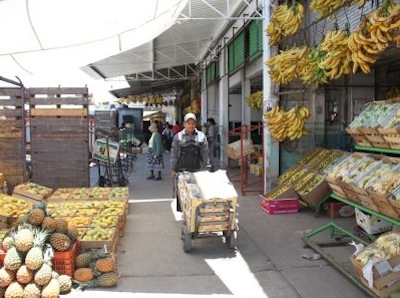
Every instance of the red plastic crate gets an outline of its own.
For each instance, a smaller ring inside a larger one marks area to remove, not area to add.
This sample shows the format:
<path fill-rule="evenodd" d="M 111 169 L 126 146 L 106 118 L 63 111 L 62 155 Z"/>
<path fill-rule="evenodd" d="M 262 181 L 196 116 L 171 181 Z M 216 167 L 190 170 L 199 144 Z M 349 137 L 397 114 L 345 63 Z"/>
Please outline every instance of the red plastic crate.
<path fill-rule="evenodd" d="M 1 248 L 0 251 L 0 267 L 1 269 L 4 265 L 4 260 L 6 255 L 6 251 L 5 253 Z"/>
<path fill-rule="evenodd" d="M 72 277 L 75 270 L 75 261 L 77 254 L 79 250 L 79 243 L 80 242 L 76 241 L 72 248 L 68 251 L 60 252 L 56 252 L 54 253 L 53 264 L 53 270 L 57 272 L 61 275 L 64 274 Z"/>

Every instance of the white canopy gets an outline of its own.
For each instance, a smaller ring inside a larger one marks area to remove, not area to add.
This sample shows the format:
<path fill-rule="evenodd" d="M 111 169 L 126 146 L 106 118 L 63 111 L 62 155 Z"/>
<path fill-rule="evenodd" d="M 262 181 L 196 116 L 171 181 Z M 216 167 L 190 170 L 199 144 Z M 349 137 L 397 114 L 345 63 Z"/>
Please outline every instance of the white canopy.
<path fill-rule="evenodd" d="M 52 0 L 2 0 L 0 4 L 0 75 L 5 76 L 43 75 L 77 69 L 83 66 L 134 48 L 153 39 L 173 25 L 177 17 L 186 5 L 188 0 Z"/>

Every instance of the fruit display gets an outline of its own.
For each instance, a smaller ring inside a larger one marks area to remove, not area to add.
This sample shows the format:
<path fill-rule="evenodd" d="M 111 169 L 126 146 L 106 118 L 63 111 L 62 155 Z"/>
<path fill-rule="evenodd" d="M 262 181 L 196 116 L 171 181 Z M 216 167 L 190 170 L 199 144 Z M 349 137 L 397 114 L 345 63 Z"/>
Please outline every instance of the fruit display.
<path fill-rule="evenodd" d="M 307 160 L 306 166 L 310 168 L 314 168 L 321 164 L 322 162 L 323 161 L 328 158 L 329 155 L 331 154 L 329 150 L 322 150 L 311 159 L 308 162 Z"/>
<path fill-rule="evenodd" d="M 302 176 L 306 174 L 308 170 L 304 168 L 296 168 L 296 169 L 289 171 L 279 177 L 278 180 L 280 183 L 284 183 L 285 184 L 290 185 Z"/>
<path fill-rule="evenodd" d="M 108 216 L 103 216 L 99 215 L 98 217 L 94 218 L 93 219 L 89 225 L 90 227 L 101 228 L 105 228 L 114 227 L 118 226 L 119 222 L 119 217 L 117 216 L 112 215 Z"/>
<path fill-rule="evenodd" d="M 328 155 L 324 159 L 314 166 L 314 169 L 318 171 L 322 171 L 327 168 L 336 164 L 348 156 L 349 154 L 343 151 L 336 150 L 334 151 L 330 151 Z"/>
<path fill-rule="evenodd" d="M 91 208 L 88 208 L 84 209 L 80 209 L 76 211 L 75 216 L 95 216 L 99 213 L 99 209 Z"/>
<path fill-rule="evenodd" d="M 280 185 L 280 186 L 273 189 L 271 191 L 264 195 L 264 198 L 267 200 L 272 200 L 276 199 L 281 195 L 283 194 L 290 189 L 290 186 L 286 185 Z"/>
<path fill-rule="evenodd" d="M 304 165 L 310 160 L 317 154 L 321 151 L 326 149 L 324 149 L 320 147 L 316 147 L 314 148 L 300 158 L 300 160 L 296 163 L 299 165 Z"/>
<path fill-rule="evenodd" d="M 91 199 L 98 200 L 105 199 L 103 200 L 110 199 L 127 199 L 129 196 L 127 187 L 114 187 L 110 188 L 98 187 L 94 187 L 92 188 L 60 188 L 54 191 L 53 195 L 48 199 L 52 201 L 57 200 L 87 200 Z"/>
<path fill-rule="evenodd" d="M 360 7 L 364 7 L 364 6 L 368 0 L 354 0 L 350 2 L 345 0 L 335 0 L 331 1 L 317 0 L 312 0 L 310 4 L 310 7 L 312 11 L 321 13 L 320 14 L 319 18 L 323 18 L 331 15 L 340 8 L 344 5 L 356 5 Z"/>
<path fill-rule="evenodd" d="M 304 6 L 300 3 L 294 0 L 292 0 L 290 5 L 286 4 L 279 5 L 273 9 L 271 21 L 268 26 L 266 30 L 266 34 L 270 37 L 270 45 L 277 45 L 282 38 L 286 37 L 291 36 L 297 33 L 300 29 L 304 19 Z"/>
<path fill-rule="evenodd" d="M 350 168 L 348 173 L 347 173 L 342 177 L 342 181 L 346 183 L 351 184 L 359 177 L 364 173 L 366 173 L 376 165 L 380 166 L 381 162 L 369 157 L 365 157 L 359 162 L 354 166 Z"/>
<path fill-rule="evenodd" d="M 99 209 L 103 207 L 106 203 L 107 202 L 115 202 L 113 201 L 74 201 L 70 202 L 66 201 L 66 202 L 47 202 L 48 210 L 51 210 L 51 212 L 54 212 L 54 210 L 65 209 L 88 209 L 92 208 Z"/>
<path fill-rule="evenodd" d="M 56 231 L 47 229 L 48 223 L 44 223 L 45 219 L 52 217 L 47 213 L 46 204 L 44 201 L 34 205 L 20 220 L 17 226 L 10 230 L 8 232 L 2 241 L 2 246 L 6 254 L 4 260 L 4 266 L 0 270 L 0 285 L 4 291 L 4 297 L 58 297 L 60 293 L 68 292 L 72 287 L 71 277 L 57 273 L 57 266 L 53 268 L 52 261 L 53 255 L 52 250 L 67 251 L 77 239 L 71 237 L 71 233 L 60 233 Z"/>
<path fill-rule="evenodd" d="M 288 111 L 285 111 L 278 106 L 276 106 L 264 114 L 265 120 L 269 127 L 272 136 L 280 142 L 284 141 L 286 139 L 293 140 L 301 138 L 301 137 L 310 133 L 311 132 L 305 129 L 305 124 L 310 115 L 308 108 L 304 106 L 298 106 L 293 108 Z"/>
<path fill-rule="evenodd" d="M 328 178 L 335 180 L 336 179 L 341 178 L 349 173 L 349 169 L 360 162 L 363 157 L 362 155 L 354 154 L 353 154 L 348 157 L 332 168 L 326 169 L 324 172 Z"/>
<path fill-rule="evenodd" d="M 351 54 L 350 50 L 348 46 L 348 35 L 347 31 L 335 29 L 332 29 L 327 32 L 324 39 L 320 45 L 320 50 L 326 52 L 325 59 L 318 64 L 325 72 L 326 76 L 331 80 L 335 80 L 340 78 L 341 76 L 350 74 L 352 70 L 351 65 Z"/>
<path fill-rule="evenodd" d="M 279 54 L 276 55 L 268 60 L 266 64 L 269 68 L 269 74 L 273 82 L 284 85 L 289 83 L 298 78 L 301 73 L 303 68 L 307 66 L 307 57 L 309 53 L 309 48 L 304 46 L 300 47 L 295 46 L 287 50 L 280 50 Z"/>
<path fill-rule="evenodd" d="M 349 125 L 350 128 L 354 129 L 362 127 L 376 127 L 381 126 L 384 121 L 392 111 L 399 109 L 399 103 L 381 103 L 377 104 L 369 104 L 366 109 L 363 110 Z"/>
<path fill-rule="evenodd" d="M 246 101 L 248 106 L 253 110 L 256 111 L 261 111 L 263 108 L 263 91 L 259 91 L 252 93 L 247 99 Z"/>
<path fill-rule="evenodd" d="M 293 187 L 296 192 L 298 192 L 308 183 L 314 178 L 316 174 L 311 172 L 302 177 L 297 183 L 296 181 L 296 183 Z"/>
<path fill-rule="evenodd" d="M 81 240 L 88 241 L 109 241 L 113 240 L 116 234 L 116 229 L 114 228 L 91 228 L 86 230 L 85 234 L 81 237 Z"/>
<path fill-rule="evenodd" d="M 92 222 L 94 218 L 93 217 L 79 216 L 76 216 L 72 217 L 64 217 L 64 219 L 68 221 L 68 222 L 71 226 L 80 227 L 89 227 Z"/>
<path fill-rule="evenodd" d="M 53 217 L 71 217 L 75 215 L 77 211 L 76 209 L 57 209 L 53 211 L 52 214 Z"/>
<path fill-rule="evenodd" d="M 32 204 L 22 199 L 17 198 L 4 194 L 0 194 L 0 215 L 14 217 L 18 217 L 26 213 L 31 208 Z"/>
<path fill-rule="evenodd" d="M 390 163 L 383 163 L 378 169 L 374 171 L 370 171 L 370 172 L 360 176 L 356 181 L 354 184 L 358 187 L 365 189 L 369 189 L 375 185 L 380 179 L 385 180 L 385 177 L 390 178 L 391 175 L 395 175 L 395 173 L 390 171 L 397 165 Z"/>
<path fill-rule="evenodd" d="M 320 175 L 316 175 L 313 179 L 309 181 L 307 185 L 302 189 L 299 190 L 299 194 L 303 196 L 308 194 L 324 181 L 324 177 Z"/>
<path fill-rule="evenodd" d="M 355 256 L 356 261 L 360 262 L 363 268 L 368 262 L 373 261 L 387 260 L 400 254 L 400 245 L 399 247 L 400 239 L 400 234 L 394 230 L 393 232 L 389 232 L 384 234 L 377 239 L 374 243 L 368 246 L 360 252 Z"/>
<path fill-rule="evenodd" d="M 325 84 L 329 82 L 329 75 L 321 64 L 325 61 L 326 57 L 326 52 L 321 50 L 320 45 L 318 45 L 312 48 L 306 58 L 306 60 L 303 66 L 300 70 L 300 77 L 305 85 L 313 85 L 317 87 L 321 84 Z"/>
<path fill-rule="evenodd" d="M 79 289 L 98 287 L 111 287 L 117 285 L 119 277 L 114 256 L 103 249 L 98 249 L 90 252 L 78 255 L 76 259 L 76 265 L 77 269 L 74 274 L 74 282 L 79 285 Z"/>
<path fill-rule="evenodd" d="M 40 197 L 42 199 L 44 199 L 48 197 L 53 193 L 53 189 L 35 183 L 29 182 L 25 182 L 27 183 L 20 184 L 16 186 L 15 185 L 14 191 L 15 193 L 20 194 L 28 193 L 29 194 Z"/>

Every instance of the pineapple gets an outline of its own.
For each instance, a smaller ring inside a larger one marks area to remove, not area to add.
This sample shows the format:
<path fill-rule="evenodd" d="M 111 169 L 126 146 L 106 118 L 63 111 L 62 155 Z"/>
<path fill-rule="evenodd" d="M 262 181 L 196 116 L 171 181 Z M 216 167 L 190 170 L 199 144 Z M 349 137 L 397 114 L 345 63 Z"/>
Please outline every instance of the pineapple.
<path fill-rule="evenodd" d="M 18 270 L 16 274 L 16 280 L 22 284 L 27 284 L 32 281 L 33 277 L 33 271 L 29 269 L 28 269 L 26 265 L 22 265 Z"/>
<path fill-rule="evenodd" d="M 0 287 L 7 287 L 10 283 L 14 281 L 15 277 L 15 272 L 11 270 L 7 269 L 3 267 L 3 268 L 0 269 Z M 0 297 L 2 297 L 1 294 Z"/>
<path fill-rule="evenodd" d="M 49 233 L 47 230 L 38 230 L 33 241 L 33 245 L 34 245 L 28 252 L 25 259 L 25 263 L 28 268 L 32 270 L 36 270 L 40 268 L 42 266 L 43 262 L 43 248 Z"/>
<path fill-rule="evenodd" d="M 94 277 L 94 273 L 92 269 L 90 268 L 78 268 L 74 273 L 74 279 L 78 281 L 79 282 L 86 282 L 92 280 Z"/>
<path fill-rule="evenodd" d="M 28 222 L 28 214 L 24 214 L 26 215 L 23 215 L 19 217 L 18 218 L 15 224 L 16 224 L 16 226 L 20 225 L 20 224 Z"/>
<path fill-rule="evenodd" d="M 30 211 L 28 215 L 28 221 L 33 225 L 37 225 L 37 226 L 41 225 L 46 215 L 44 210 L 37 208 L 35 208 Z"/>
<path fill-rule="evenodd" d="M 68 223 L 65 219 L 61 218 L 57 218 L 55 219 L 56 223 L 56 232 L 61 233 L 66 233 L 66 232 L 68 228 Z"/>
<path fill-rule="evenodd" d="M 75 263 L 77 268 L 80 268 L 89 267 L 90 264 L 93 258 L 93 257 L 92 253 L 88 252 L 88 253 L 81 254 L 76 257 Z"/>
<path fill-rule="evenodd" d="M 4 296 L 6 289 L 5 287 L 0 287 L 0 296 L 1 298 L 4 297 Z"/>
<path fill-rule="evenodd" d="M 60 284 L 58 280 L 58 276 L 59 276 L 56 272 L 52 272 L 52 277 L 50 281 L 47 285 L 43 287 L 42 292 L 42 298 L 58 298 L 60 293 Z"/>
<path fill-rule="evenodd" d="M 71 240 L 72 244 L 73 243 L 77 240 L 79 236 L 79 232 L 77 228 L 74 226 L 69 226 L 67 230 L 67 234 Z"/>
<path fill-rule="evenodd" d="M 65 251 L 69 249 L 71 245 L 71 242 L 68 236 L 64 234 L 60 233 L 54 233 L 51 237 L 50 239 L 50 243 L 53 248 L 58 251 Z"/>
<path fill-rule="evenodd" d="M 72 281 L 70 276 L 66 275 L 60 275 L 58 278 L 58 279 L 60 286 L 60 293 L 65 293 L 67 292 L 71 289 L 72 285 Z"/>
<path fill-rule="evenodd" d="M 11 233 L 3 239 L 2 243 L 2 247 L 5 252 L 7 252 L 13 245 L 14 247 L 14 239 L 15 233 L 13 232 Z"/>
<path fill-rule="evenodd" d="M 112 272 L 116 270 L 116 266 L 115 261 L 112 257 L 108 257 L 106 258 L 102 258 L 96 261 L 95 264 L 95 269 L 103 273 Z"/>
<path fill-rule="evenodd" d="M 23 297 L 26 298 L 41 298 L 41 288 L 33 282 L 27 284 L 24 289 Z"/>
<path fill-rule="evenodd" d="M 35 272 L 34 279 L 35 283 L 41 286 L 43 286 L 47 284 L 51 279 L 53 270 L 52 269 L 51 258 L 49 255 L 45 255 L 44 262 L 43 264 L 38 271 Z"/>
<path fill-rule="evenodd" d="M 35 204 L 28 214 L 28 221 L 33 225 L 37 225 L 37 226 L 41 225 L 46 215 L 46 207 L 47 205 L 45 201 L 41 201 L 40 203 Z"/>
<path fill-rule="evenodd" d="M 21 265 L 22 265 L 23 259 L 23 255 L 17 250 L 15 246 L 12 246 L 7 252 L 4 261 L 4 267 L 10 270 L 14 270 L 14 271 L 18 270 Z"/>
<path fill-rule="evenodd" d="M 42 228 L 48 230 L 48 231 L 53 232 L 55 231 L 57 227 L 56 224 L 56 220 L 53 218 L 49 216 L 48 216 L 44 218 L 42 222 Z"/>
<path fill-rule="evenodd" d="M 16 234 L 14 238 L 15 247 L 21 252 L 27 252 L 33 245 L 33 239 L 34 235 L 31 229 L 24 225 L 20 225 Z"/>
<path fill-rule="evenodd" d="M 4 298 L 23 298 L 24 289 L 23 289 L 22 285 L 17 282 L 12 282 L 8 287 L 5 292 Z"/>
<path fill-rule="evenodd" d="M 118 277 L 118 273 L 114 272 L 108 272 L 110 273 L 105 273 L 99 276 L 95 282 L 96 286 L 103 287 L 111 287 L 117 285 L 119 276 Z"/>

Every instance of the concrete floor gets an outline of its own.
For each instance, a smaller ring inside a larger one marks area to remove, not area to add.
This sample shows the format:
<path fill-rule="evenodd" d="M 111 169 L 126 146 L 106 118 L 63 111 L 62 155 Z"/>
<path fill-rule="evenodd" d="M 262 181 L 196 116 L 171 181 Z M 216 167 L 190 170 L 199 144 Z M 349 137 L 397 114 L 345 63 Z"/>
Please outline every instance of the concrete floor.
<path fill-rule="evenodd" d="M 174 213 L 175 203 L 172 199 L 172 183 L 167 168 L 163 174 L 163 181 L 147 181 L 148 172 L 145 168 L 145 155 L 139 155 L 129 179 L 130 203 L 124 237 L 120 241 L 118 252 L 118 265 L 121 276 L 118 286 L 110 289 L 89 289 L 82 292 L 73 292 L 65 296 L 78 297 L 150 297 L 239 297 L 274 298 L 278 297 L 331 298 L 339 297 L 343 298 L 366 297 L 365 293 L 354 285 L 325 260 L 310 261 L 301 256 L 305 254 L 315 254 L 313 250 L 306 248 L 301 238 L 305 231 L 319 227 L 330 221 L 326 214 L 315 218 L 312 209 L 303 209 L 297 214 L 269 215 L 262 211 L 257 195 L 240 196 L 238 246 L 237 250 L 230 250 L 222 242 L 222 238 L 194 239 L 192 252 L 186 253 L 182 250 L 180 214 Z M 326 249 L 339 260 L 349 266 L 349 257 L 354 250 L 352 246 L 350 245 Z M 354 218 L 334 220 L 340 225 L 352 229 L 356 224 Z M 331 242 L 328 234 L 322 234 L 313 239 L 324 242 Z M 165 163 L 169 166 L 169 155 L 165 153 Z"/>

